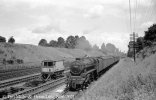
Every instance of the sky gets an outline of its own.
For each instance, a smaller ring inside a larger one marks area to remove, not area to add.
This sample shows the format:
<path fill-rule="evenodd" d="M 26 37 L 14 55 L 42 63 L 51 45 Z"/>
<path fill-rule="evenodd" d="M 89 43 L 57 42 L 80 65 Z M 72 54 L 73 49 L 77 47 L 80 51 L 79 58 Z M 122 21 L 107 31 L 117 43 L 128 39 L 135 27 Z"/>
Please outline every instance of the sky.
<path fill-rule="evenodd" d="M 121 50 L 126 52 L 128 49 L 127 45 L 130 40 L 130 34 L 135 31 L 139 36 L 143 36 L 145 32 L 149 26 L 156 22 L 156 0 L 131 0 L 132 29 L 132 31 L 130 27 L 129 6 L 129 0 L 0 0 L 0 36 L 4 36 L 8 39 L 9 37 L 14 36 L 16 43 L 21 43 L 32 44 L 37 45 L 40 39 L 45 38 L 48 42 L 51 40 L 57 40 L 58 37 L 62 37 L 66 39 L 70 35 L 74 35 L 85 36 L 89 40 L 92 45 L 96 44 L 100 47 L 102 43 L 111 43 Z"/>

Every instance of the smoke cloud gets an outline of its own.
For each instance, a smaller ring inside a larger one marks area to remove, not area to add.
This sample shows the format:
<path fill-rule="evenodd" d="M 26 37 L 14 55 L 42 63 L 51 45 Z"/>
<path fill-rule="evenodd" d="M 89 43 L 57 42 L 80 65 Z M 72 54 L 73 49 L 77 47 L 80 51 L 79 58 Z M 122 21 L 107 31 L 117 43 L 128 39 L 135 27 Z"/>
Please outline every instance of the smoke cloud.
<path fill-rule="evenodd" d="M 83 36 L 81 37 L 77 40 L 77 43 L 75 48 L 82 49 L 87 51 L 92 49 L 92 47 L 88 40 L 85 40 L 87 39 Z"/>

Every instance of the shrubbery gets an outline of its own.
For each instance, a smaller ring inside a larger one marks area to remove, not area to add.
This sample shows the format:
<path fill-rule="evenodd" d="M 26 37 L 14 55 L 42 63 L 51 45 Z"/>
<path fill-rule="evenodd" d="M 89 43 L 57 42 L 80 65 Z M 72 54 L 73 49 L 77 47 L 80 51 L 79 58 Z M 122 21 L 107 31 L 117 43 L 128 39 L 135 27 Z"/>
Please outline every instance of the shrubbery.
<path fill-rule="evenodd" d="M 12 35 L 8 40 L 8 43 L 13 43 L 11 44 L 15 43 L 15 40 Z"/>
<path fill-rule="evenodd" d="M 6 42 L 6 38 L 1 36 L 0 37 L 0 42 Z"/>
<path fill-rule="evenodd" d="M 16 64 L 14 63 L 19 64 L 23 64 L 24 63 L 22 59 L 14 59 L 16 60 L 8 59 L 9 60 L 3 59 L 3 64 Z"/>

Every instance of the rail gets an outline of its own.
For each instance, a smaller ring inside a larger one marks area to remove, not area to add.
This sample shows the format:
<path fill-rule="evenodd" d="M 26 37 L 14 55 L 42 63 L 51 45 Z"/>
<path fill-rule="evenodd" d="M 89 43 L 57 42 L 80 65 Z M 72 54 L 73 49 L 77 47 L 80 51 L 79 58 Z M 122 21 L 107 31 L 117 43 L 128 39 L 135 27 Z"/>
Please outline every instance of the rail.
<path fill-rule="evenodd" d="M 40 77 L 40 73 L 35 74 L 31 75 L 30 75 L 26 77 L 20 77 L 15 79 L 9 80 L 7 80 L 0 82 L 0 89 L 8 86 L 13 85 L 24 82 L 29 81 L 27 80 L 32 80 L 37 78 Z"/>
<path fill-rule="evenodd" d="M 35 68 L 31 68 L 19 69 L 6 71 L 2 71 L 2 73 L 0 70 L 0 77 L 1 75 L 0 80 L 1 81 L 13 78 L 17 77 L 22 76 L 33 74 L 41 72 L 40 71 L 40 67 L 33 67 Z"/>
<path fill-rule="evenodd" d="M 5 97 L 1 99 L 3 100 L 11 100 L 9 99 L 13 100 L 20 99 L 24 100 L 25 99 L 29 99 L 36 95 L 46 91 L 55 87 L 64 83 L 65 83 L 65 77 L 61 78 L 60 78 L 56 80 L 50 81 L 48 81 L 48 82 L 36 87 L 29 89 L 24 90 L 17 93 L 9 96 L 10 97 Z"/>

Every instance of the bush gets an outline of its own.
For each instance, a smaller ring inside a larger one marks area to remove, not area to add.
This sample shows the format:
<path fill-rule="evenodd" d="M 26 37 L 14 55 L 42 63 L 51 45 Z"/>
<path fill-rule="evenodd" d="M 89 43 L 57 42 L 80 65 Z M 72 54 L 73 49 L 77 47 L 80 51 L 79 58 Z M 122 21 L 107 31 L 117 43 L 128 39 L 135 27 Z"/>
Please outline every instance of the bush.
<path fill-rule="evenodd" d="M 15 43 L 15 38 L 14 40 L 13 36 L 9 38 L 8 43 L 13 43 L 11 44 Z"/>
<path fill-rule="evenodd" d="M 18 59 L 15 61 L 19 64 L 22 64 L 23 62 L 23 60 L 22 59 Z"/>
<path fill-rule="evenodd" d="M 144 38 L 142 37 L 138 37 L 140 38 L 137 38 L 136 44 L 138 47 L 137 49 L 136 47 L 136 52 L 138 52 L 144 48 L 145 43 L 144 42 Z"/>
<path fill-rule="evenodd" d="M 151 46 L 152 45 L 152 41 L 147 40 L 147 41 L 144 42 L 144 44 L 147 48 L 147 46 Z"/>
<path fill-rule="evenodd" d="M 0 37 L 0 42 L 6 42 L 6 38 L 1 36 Z"/>
<path fill-rule="evenodd" d="M 7 60 L 7 63 L 10 64 L 14 64 L 14 61 L 12 60 Z"/>

